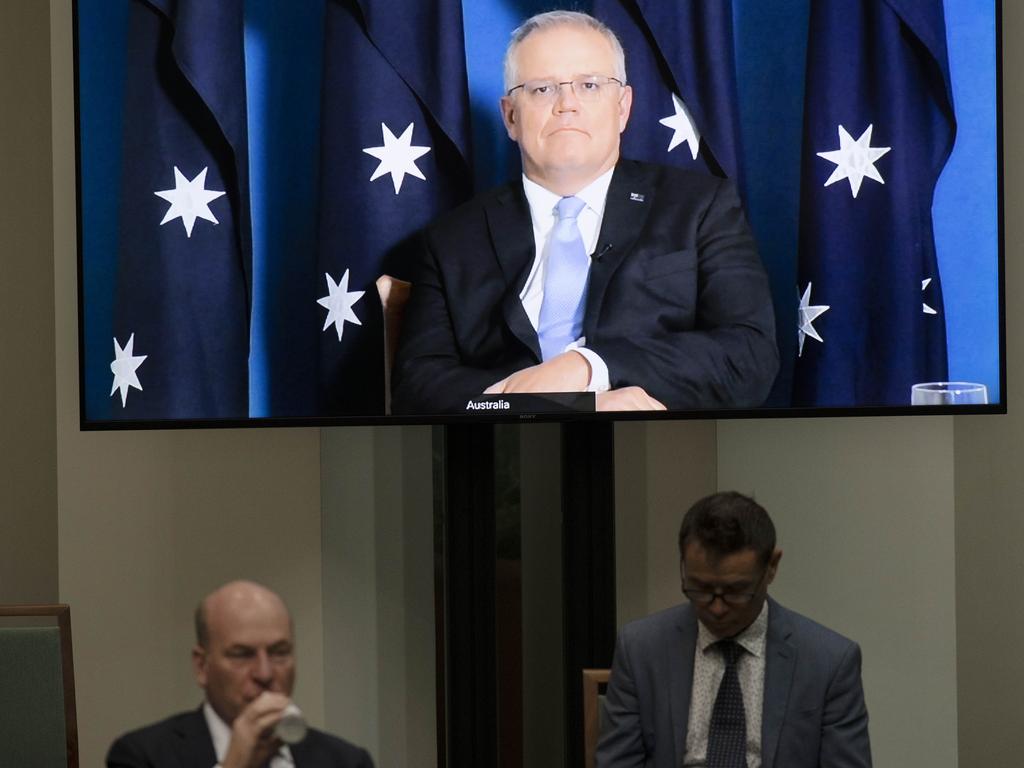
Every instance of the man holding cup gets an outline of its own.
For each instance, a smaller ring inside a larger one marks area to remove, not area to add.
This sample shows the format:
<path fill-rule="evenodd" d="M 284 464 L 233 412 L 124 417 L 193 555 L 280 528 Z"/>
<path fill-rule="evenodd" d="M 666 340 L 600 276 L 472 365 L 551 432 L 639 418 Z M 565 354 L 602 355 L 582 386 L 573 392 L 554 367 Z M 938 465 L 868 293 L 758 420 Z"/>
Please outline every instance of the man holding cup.
<path fill-rule="evenodd" d="M 372 760 L 364 750 L 315 729 L 306 728 L 300 712 L 289 698 L 296 678 L 292 618 L 280 596 L 254 582 L 236 581 L 223 585 L 201 601 L 195 613 L 196 644 L 191 653 L 195 679 L 206 695 L 201 709 L 183 713 L 122 736 L 112 746 L 107 757 L 107 768 L 158 768 L 174 766 L 206 768 L 372 768 Z"/>

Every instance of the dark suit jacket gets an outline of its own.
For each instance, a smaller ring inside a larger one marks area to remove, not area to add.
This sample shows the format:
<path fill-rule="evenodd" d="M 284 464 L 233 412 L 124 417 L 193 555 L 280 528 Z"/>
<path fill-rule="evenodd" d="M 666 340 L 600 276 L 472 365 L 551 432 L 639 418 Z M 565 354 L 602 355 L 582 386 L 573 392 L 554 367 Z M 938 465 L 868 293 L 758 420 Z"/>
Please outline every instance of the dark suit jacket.
<path fill-rule="evenodd" d="M 858 644 L 770 600 L 767 635 L 762 725 L 762 768 L 869 768 L 871 763 L 867 716 L 861 680 L 861 656 Z M 620 768 L 646 766 L 653 768 L 680 768 L 685 753 L 698 619 L 686 603 L 626 625 L 619 634 L 606 700 L 610 727 L 598 743 L 597 768 Z"/>
<path fill-rule="evenodd" d="M 182 713 L 122 736 L 110 748 L 106 761 L 108 768 L 212 768 L 217 761 L 212 740 L 201 708 L 193 711 Z M 338 738 L 311 728 L 301 743 L 289 747 L 297 768 L 372 768 L 373 764 L 368 752 Z"/>
<path fill-rule="evenodd" d="M 768 282 L 735 189 L 727 180 L 670 168 L 620 160 L 610 183 L 601 232 L 591 267 L 583 328 L 586 344 L 607 362 L 612 388 L 638 384 L 673 410 L 759 406 L 768 394 L 778 368 L 773 309 Z M 413 288 L 402 322 L 402 333 L 393 374 L 393 408 L 397 414 L 464 410 L 467 399 L 515 371 L 541 362 L 538 338 L 518 298 L 536 255 L 529 208 L 520 179 L 472 200 L 441 218 L 426 231 L 421 262 L 412 275 Z"/>

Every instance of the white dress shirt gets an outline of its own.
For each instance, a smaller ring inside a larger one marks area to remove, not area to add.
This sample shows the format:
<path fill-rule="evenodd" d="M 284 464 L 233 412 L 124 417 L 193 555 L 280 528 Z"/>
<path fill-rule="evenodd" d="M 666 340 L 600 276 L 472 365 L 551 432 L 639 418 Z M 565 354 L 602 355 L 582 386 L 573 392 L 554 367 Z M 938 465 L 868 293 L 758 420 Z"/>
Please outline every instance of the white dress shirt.
<path fill-rule="evenodd" d="M 529 205 L 532 221 L 536 256 L 520 297 L 524 309 L 535 331 L 538 327 L 544 291 L 544 278 L 547 262 L 547 244 L 557 219 L 556 206 L 562 197 L 533 182 L 524 175 L 523 180 L 525 194 Z M 586 252 L 592 256 L 596 247 L 603 218 L 607 194 L 614 168 L 612 168 L 574 195 L 584 201 L 586 205 L 576 219 Z M 596 392 L 607 391 L 610 387 L 607 365 L 600 356 L 586 347 L 586 337 L 581 337 L 567 346 L 566 350 L 574 349 L 587 359 L 592 369 L 587 391 Z"/>
<path fill-rule="evenodd" d="M 231 738 L 231 729 L 219 716 L 208 702 L 204 702 L 203 712 L 213 743 L 218 763 L 212 768 L 219 768 L 229 749 Z M 295 764 L 287 745 L 283 745 L 270 761 L 269 768 L 294 768 Z"/>
<path fill-rule="evenodd" d="M 694 669 L 683 768 L 705 766 L 711 716 L 714 704 L 725 669 L 725 662 L 721 652 L 711 647 L 719 640 L 698 621 L 698 632 L 694 658 Z M 769 608 L 766 600 L 757 618 L 742 632 L 732 639 L 745 650 L 737 660 L 737 672 L 742 690 L 747 736 L 747 768 L 761 768 L 761 736 L 764 684 L 766 634 Z"/>

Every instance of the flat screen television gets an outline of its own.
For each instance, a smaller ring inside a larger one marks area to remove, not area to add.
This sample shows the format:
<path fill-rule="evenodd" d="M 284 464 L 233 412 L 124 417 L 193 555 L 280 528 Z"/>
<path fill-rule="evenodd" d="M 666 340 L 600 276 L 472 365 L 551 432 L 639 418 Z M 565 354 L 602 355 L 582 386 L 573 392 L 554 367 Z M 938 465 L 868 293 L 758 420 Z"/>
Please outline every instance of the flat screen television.
<path fill-rule="evenodd" d="M 738 362 L 745 350 L 722 350 L 703 309 L 714 301 L 727 316 L 736 303 L 728 290 L 716 294 L 701 265 L 651 269 L 634 312 L 666 334 L 656 342 L 590 318 L 584 345 L 597 350 L 633 346 L 632 355 L 606 354 L 610 386 L 641 385 L 670 404 L 668 411 L 596 412 L 593 394 L 487 396 L 475 376 L 430 375 L 419 386 L 445 390 L 454 405 L 431 407 L 427 398 L 391 403 L 394 350 L 403 376 L 410 328 L 400 311 L 407 284 L 423 298 L 424 227 L 471 197 L 506 182 L 521 190 L 519 154 L 501 122 L 502 56 L 512 28 L 543 6 L 535 0 L 217 0 L 75 0 L 81 425 L 84 429 L 494 421 L 1006 412 L 1002 218 L 1000 4 L 997 0 L 841 3 L 830 0 L 738 0 L 713 4 L 595 0 L 583 6 L 615 30 L 624 47 L 633 110 L 622 138 L 622 156 L 684 170 L 738 196 L 767 277 L 777 358 L 756 371 Z M 441 285 L 447 306 L 449 364 L 486 367 L 469 347 L 476 329 L 455 331 L 451 306 L 485 295 L 501 296 L 489 317 L 526 358 L 538 346 L 521 305 L 526 267 L 495 283 L 492 263 L 462 285 Z M 614 243 L 601 231 L 592 264 L 610 250 L 620 271 L 643 249 Z M 707 381 L 680 371 L 712 358 Z M 672 288 L 679 273 L 695 270 L 682 294 Z M 614 287 L 622 271 L 595 278 L 590 283 Z M 640 187 L 628 190 L 631 205 L 646 205 Z M 703 258 L 680 242 L 682 258 Z"/>

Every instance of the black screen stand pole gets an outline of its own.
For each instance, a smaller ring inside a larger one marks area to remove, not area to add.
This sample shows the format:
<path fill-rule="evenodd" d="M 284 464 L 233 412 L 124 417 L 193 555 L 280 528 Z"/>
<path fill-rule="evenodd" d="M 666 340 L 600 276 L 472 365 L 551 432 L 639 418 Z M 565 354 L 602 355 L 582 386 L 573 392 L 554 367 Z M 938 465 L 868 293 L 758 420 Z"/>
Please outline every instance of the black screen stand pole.
<path fill-rule="evenodd" d="M 435 448 L 442 456 L 440 477 L 435 477 L 435 487 L 441 487 L 439 546 L 434 546 L 441 566 L 435 572 L 435 593 L 441 601 L 437 615 L 438 766 L 442 768 L 495 765 L 497 757 L 496 615 L 495 506 L 494 426 L 490 424 L 448 425 L 434 430 Z"/>
<path fill-rule="evenodd" d="M 434 428 L 435 451 L 443 457 L 435 486 L 440 488 L 440 529 L 437 533 L 435 588 L 437 608 L 438 765 L 444 768 L 496 765 L 498 758 L 496 621 L 495 498 L 494 426 L 487 424 L 466 424 Z M 582 669 L 611 665 L 615 636 L 614 428 L 611 422 L 573 422 L 561 427 L 562 517 L 562 598 L 565 707 L 565 766 L 577 767 L 583 761 Z"/>
<path fill-rule="evenodd" d="M 582 670 L 586 668 L 605 668 L 611 666 L 616 630 L 614 452 L 614 424 L 610 422 L 573 422 L 562 425 L 563 605 L 563 628 L 566 754 L 565 766 L 582 766 L 584 757 L 582 687 Z"/>

